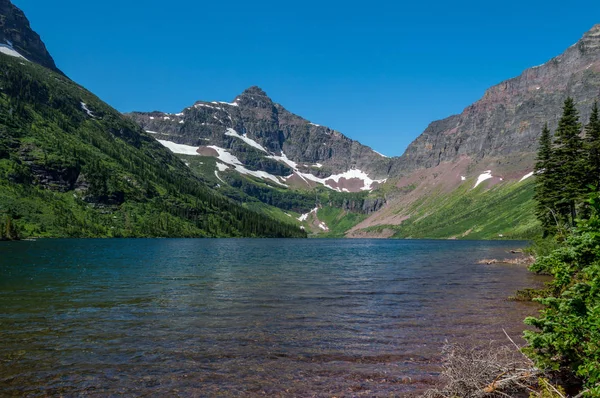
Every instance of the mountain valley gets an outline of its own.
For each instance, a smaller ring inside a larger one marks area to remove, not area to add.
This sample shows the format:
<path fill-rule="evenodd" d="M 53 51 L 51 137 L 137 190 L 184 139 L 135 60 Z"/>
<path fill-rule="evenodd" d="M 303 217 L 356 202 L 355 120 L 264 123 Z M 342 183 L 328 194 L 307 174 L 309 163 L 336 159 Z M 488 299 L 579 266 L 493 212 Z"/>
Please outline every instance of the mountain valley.
<path fill-rule="evenodd" d="M 314 124 L 289 112 L 282 106 L 272 101 L 262 89 L 253 86 L 229 102 L 217 101 L 209 102 L 199 101 L 177 114 L 154 112 L 134 112 L 127 115 L 162 143 L 190 163 L 203 163 L 203 168 L 192 167 L 198 175 L 233 197 L 243 194 L 246 199 L 276 208 L 271 211 L 297 220 L 315 236 L 443 238 L 528 238 L 538 230 L 532 212 L 533 183 L 532 173 L 540 132 L 545 121 L 554 130 L 565 98 L 571 95 L 579 106 L 583 121 L 588 118 L 593 103 L 600 93 L 600 25 L 596 25 L 562 54 L 539 66 L 528 69 L 519 76 L 501 83 L 487 90 L 482 99 L 467 107 L 462 113 L 433 123 L 410 145 L 401 157 L 387 158 L 334 130 Z M 328 197 L 346 195 L 353 206 L 340 206 Z M 321 220 L 326 218 L 334 224 L 335 234 L 331 233 L 332 226 Z M 273 196 L 287 199 L 273 200 Z"/>
<path fill-rule="evenodd" d="M 63 75 L 22 12 L 7 0 L 0 0 L 0 72 L 0 114 L 2 122 L 0 133 L 0 215 L 20 228 L 22 236 L 302 236 L 306 233 L 314 237 L 487 239 L 528 238 L 540 231 L 532 211 L 534 179 L 532 169 L 543 123 L 555 130 L 564 98 L 573 96 L 584 122 L 600 92 L 600 25 L 595 26 L 561 55 L 488 89 L 482 98 L 457 115 L 433 122 L 409 146 L 402 156 L 389 158 L 331 128 L 312 123 L 275 102 L 260 88 L 254 85 L 228 101 L 199 101 L 175 114 L 156 111 L 121 114 Z"/>

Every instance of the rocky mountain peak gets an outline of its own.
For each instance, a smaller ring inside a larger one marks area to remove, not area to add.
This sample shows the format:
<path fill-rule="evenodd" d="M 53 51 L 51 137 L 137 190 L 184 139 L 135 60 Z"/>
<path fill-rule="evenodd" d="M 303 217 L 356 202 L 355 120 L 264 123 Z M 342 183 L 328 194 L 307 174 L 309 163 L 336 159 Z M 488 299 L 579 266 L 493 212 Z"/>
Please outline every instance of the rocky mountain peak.
<path fill-rule="evenodd" d="M 274 103 L 268 96 L 260 87 L 256 86 L 252 86 L 244 91 L 243 93 L 236 97 L 234 102 L 243 107 L 253 108 L 274 109 Z"/>
<path fill-rule="evenodd" d="M 29 22 L 23 11 L 15 6 L 8 0 L 0 0 L 0 50 L 4 53 L 15 56 L 21 56 L 32 62 L 34 62 L 62 74 L 62 72 L 57 68 L 53 59 L 47 50 L 39 35 L 31 29 Z"/>
<path fill-rule="evenodd" d="M 252 86 L 248 88 L 240 95 L 254 95 L 268 97 L 265 91 L 260 88 L 261 87 L 256 86 Z"/>

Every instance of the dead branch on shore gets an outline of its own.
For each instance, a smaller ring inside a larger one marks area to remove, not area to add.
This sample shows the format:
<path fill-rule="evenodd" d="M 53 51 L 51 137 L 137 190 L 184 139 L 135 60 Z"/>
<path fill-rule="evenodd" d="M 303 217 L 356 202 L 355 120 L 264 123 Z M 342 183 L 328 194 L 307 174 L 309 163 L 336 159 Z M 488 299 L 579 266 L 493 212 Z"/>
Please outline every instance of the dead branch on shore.
<path fill-rule="evenodd" d="M 499 260 L 500 259 L 483 259 L 478 261 L 478 264 L 483 264 L 487 265 L 496 264 L 501 264 L 524 265 L 532 265 L 535 261 L 535 257 L 530 255 L 526 256 L 521 256 L 516 258 Z"/>
<path fill-rule="evenodd" d="M 517 349 L 510 346 L 499 346 L 490 342 L 490 346 L 471 348 L 456 344 L 446 344 L 443 351 L 444 359 L 441 376 L 444 385 L 438 389 L 431 389 L 424 393 L 423 398 L 451 398 L 455 397 L 472 398 L 503 397 L 528 397 L 530 393 L 534 391 L 542 372 L 535 368 L 532 361 L 521 353 L 521 349 L 512 341 Z"/>

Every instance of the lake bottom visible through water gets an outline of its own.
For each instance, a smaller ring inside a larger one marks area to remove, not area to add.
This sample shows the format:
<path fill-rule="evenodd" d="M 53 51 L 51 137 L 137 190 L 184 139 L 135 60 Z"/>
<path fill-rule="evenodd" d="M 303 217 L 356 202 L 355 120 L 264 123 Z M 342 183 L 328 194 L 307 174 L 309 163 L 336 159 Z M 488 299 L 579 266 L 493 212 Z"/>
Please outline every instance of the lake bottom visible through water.
<path fill-rule="evenodd" d="M 46 240 L 0 243 L 0 395 L 5 396 L 312 396 L 402 396 L 428 386 L 439 372 L 440 354 L 445 341 L 476 345 L 493 340 L 509 343 L 502 329 L 519 342 L 525 316 L 537 314 L 535 305 L 506 300 L 518 289 L 540 285 L 540 280 L 523 266 L 476 263 L 482 258 L 511 258 L 510 249 L 525 247 L 526 242 L 486 241 L 220 239 L 210 240 L 142 239 L 138 240 Z"/>

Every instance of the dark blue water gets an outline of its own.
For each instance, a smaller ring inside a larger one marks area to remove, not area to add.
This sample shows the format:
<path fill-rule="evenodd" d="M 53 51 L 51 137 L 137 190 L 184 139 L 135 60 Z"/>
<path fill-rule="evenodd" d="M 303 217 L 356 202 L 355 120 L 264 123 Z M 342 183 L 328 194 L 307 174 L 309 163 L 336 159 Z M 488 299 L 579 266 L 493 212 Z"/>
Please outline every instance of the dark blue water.
<path fill-rule="evenodd" d="M 113 395 L 138 396 L 379 396 L 400 395 L 424 385 L 438 370 L 440 350 L 445 340 L 473 343 L 505 339 L 502 328 L 518 338 L 523 328 L 521 319 L 536 312 L 533 306 L 505 300 L 517 289 L 540 283 L 521 266 L 476 264 L 481 258 L 509 258 L 507 250 L 524 246 L 523 242 L 349 240 L 42 240 L 34 242 L 0 243 L 0 396 L 102 396 Z"/>

